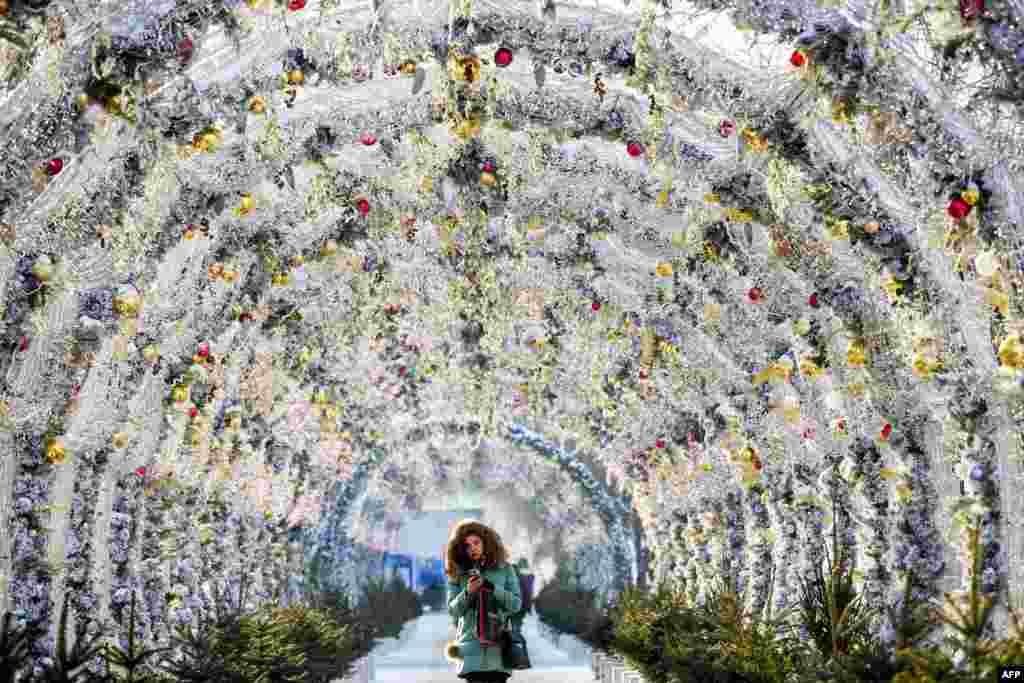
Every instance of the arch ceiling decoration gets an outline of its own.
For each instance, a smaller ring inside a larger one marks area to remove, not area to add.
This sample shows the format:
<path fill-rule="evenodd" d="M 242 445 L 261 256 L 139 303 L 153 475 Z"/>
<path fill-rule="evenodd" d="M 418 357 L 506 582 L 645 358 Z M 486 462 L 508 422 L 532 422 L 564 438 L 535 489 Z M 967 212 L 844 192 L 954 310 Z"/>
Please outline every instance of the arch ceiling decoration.
<path fill-rule="evenodd" d="M 692 8 L 652 2 L 520 5 L 483 2 L 196 1 L 123 3 L 33 0 L 11 3 L 11 20 L 32 43 L 23 53 L 4 45 L 0 161 L 0 277 L 5 298 L 0 453 L 0 515 L 0 593 L 20 618 L 49 618 L 68 590 L 74 610 L 120 619 L 132 590 L 144 597 L 144 632 L 157 638 L 205 605 L 210 582 L 228 581 L 253 551 L 271 559 L 254 569 L 259 597 L 271 596 L 304 560 L 284 529 L 305 525 L 321 545 L 339 519 L 319 514 L 326 494 L 409 448 L 387 440 L 426 420 L 476 422 L 484 439 L 574 442 L 630 493 L 661 572 L 687 576 L 696 595 L 710 574 L 722 571 L 756 587 L 750 599 L 763 602 L 765 565 L 775 564 L 785 603 L 796 575 L 818 560 L 809 538 L 838 524 L 873 598 L 912 568 L 926 594 L 963 558 L 941 536 L 982 525 L 988 589 L 1021 582 L 1020 541 L 1004 525 L 1022 512 L 1004 491 L 1019 468 L 1024 361 L 1020 299 L 1024 213 L 1020 136 L 1021 32 L 1014 7 L 1000 2 L 923 10 L 868 4 L 738 3 L 728 18 L 784 43 L 764 62 L 720 52 L 686 31 Z M 922 20 L 934 42 L 970 37 L 945 52 L 974 65 L 943 70 L 926 59 L 946 46 L 923 44 Z M 203 553 L 214 537 L 227 539 L 223 554 Z"/>

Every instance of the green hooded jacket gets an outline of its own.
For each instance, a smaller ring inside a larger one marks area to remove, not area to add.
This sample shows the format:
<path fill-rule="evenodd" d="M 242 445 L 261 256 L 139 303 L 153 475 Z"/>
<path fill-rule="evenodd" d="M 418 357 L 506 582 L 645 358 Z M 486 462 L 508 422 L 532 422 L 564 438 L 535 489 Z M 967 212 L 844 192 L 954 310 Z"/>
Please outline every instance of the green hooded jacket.
<path fill-rule="evenodd" d="M 481 647 L 477 632 L 478 607 L 477 602 L 480 592 L 473 596 L 468 593 L 468 575 L 462 572 L 455 580 L 449 580 L 447 586 L 447 601 L 449 614 L 457 624 L 456 638 L 447 645 L 446 656 L 449 660 L 458 663 L 457 674 L 488 671 L 514 672 L 502 667 L 501 647 L 497 646 Z M 512 566 L 506 562 L 494 568 L 482 570 L 482 577 L 492 583 L 495 589 L 489 598 L 497 607 L 501 620 L 522 610 L 522 602 L 519 580 Z"/>

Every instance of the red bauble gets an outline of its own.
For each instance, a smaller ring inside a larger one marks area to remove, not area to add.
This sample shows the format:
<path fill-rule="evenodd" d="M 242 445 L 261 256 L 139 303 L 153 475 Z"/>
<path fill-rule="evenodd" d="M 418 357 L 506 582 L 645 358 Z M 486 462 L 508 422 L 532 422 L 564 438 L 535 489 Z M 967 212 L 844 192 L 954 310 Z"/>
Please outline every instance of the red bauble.
<path fill-rule="evenodd" d="M 204 358 L 208 357 L 210 353 L 209 344 L 203 341 L 199 346 L 197 355 Z"/>
<path fill-rule="evenodd" d="M 592 305 L 592 310 L 595 312 L 599 311 L 602 305 L 598 302 L 593 302 Z"/>
<path fill-rule="evenodd" d="M 638 157 L 642 155 L 644 151 L 642 145 L 636 142 L 632 142 L 627 145 L 627 153 L 632 157 Z"/>
<path fill-rule="evenodd" d="M 956 220 L 961 220 L 971 211 L 971 205 L 959 197 L 951 201 L 947 208 L 947 213 Z"/>
<path fill-rule="evenodd" d="M 369 146 L 376 144 L 377 138 L 369 133 L 365 133 L 361 136 L 360 140 L 364 145 Z"/>
<path fill-rule="evenodd" d="M 816 308 L 818 307 L 818 299 L 816 293 L 812 293 L 808 299 L 808 303 L 811 307 Z"/>
<path fill-rule="evenodd" d="M 494 173 L 496 169 L 496 166 L 493 161 L 488 160 L 483 162 L 482 167 L 482 171 L 488 173 Z"/>
<path fill-rule="evenodd" d="M 145 476 L 146 472 L 146 468 L 144 467 L 140 467 L 135 470 L 135 474 L 139 476 Z"/>
<path fill-rule="evenodd" d="M 48 161 L 46 165 L 46 171 L 48 175 L 53 176 L 57 175 L 62 171 L 63 167 L 63 160 L 59 158 L 55 158 Z"/>
<path fill-rule="evenodd" d="M 360 213 L 364 216 L 368 214 L 370 209 L 370 205 L 367 199 L 360 199 L 357 203 L 357 208 Z"/>
<path fill-rule="evenodd" d="M 726 138 L 730 137 L 734 133 L 736 128 L 736 124 L 729 120 L 724 120 L 720 122 L 718 130 L 721 137 Z"/>
<path fill-rule="evenodd" d="M 197 407 L 193 406 L 192 406 L 189 411 L 189 416 L 194 419 L 198 416 L 199 412 Z"/>
<path fill-rule="evenodd" d="M 664 449 L 666 444 L 664 440 L 660 439 L 659 438 L 656 442 L 656 447 L 659 449 Z"/>
<path fill-rule="evenodd" d="M 19 344 L 19 349 L 22 353 L 27 350 L 29 346 L 29 340 L 27 336 L 21 336 Z"/>
<path fill-rule="evenodd" d="M 891 424 L 886 423 L 881 431 L 881 435 L 882 439 L 888 439 L 891 434 L 893 429 Z"/>
<path fill-rule="evenodd" d="M 762 290 L 758 287 L 752 287 L 748 292 L 748 298 L 751 302 L 756 303 L 762 300 L 763 296 Z"/>
<path fill-rule="evenodd" d="M 305 0 L 290 0 L 288 4 L 288 8 L 292 11 L 296 11 L 300 10 L 304 8 L 306 3 Z"/>
<path fill-rule="evenodd" d="M 790 60 L 790 64 L 795 67 L 802 67 L 806 62 L 806 58 L 799 50 L 795 50 L 791 55 Z"/>
<path fill-rule="evenodd" d="M 513 60 L 513 53 L 509 49 L 502 47 L 497 50 L 494 57 L 496 65 L 500 67 L 507 67 Z"/>

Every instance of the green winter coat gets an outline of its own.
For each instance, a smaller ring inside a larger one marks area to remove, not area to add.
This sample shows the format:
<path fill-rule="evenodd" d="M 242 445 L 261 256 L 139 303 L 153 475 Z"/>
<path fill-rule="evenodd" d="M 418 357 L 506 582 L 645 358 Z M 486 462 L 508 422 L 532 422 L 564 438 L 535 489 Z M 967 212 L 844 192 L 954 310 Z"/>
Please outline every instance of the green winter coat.
<path fill-rule="evenodd" d="M 458 663 L 458 674 L 487 671 L 500 671 L 512 674 L 512 670 L 504 669 L 502 665 L 501 649 L 498 645 L 485 648 L 480 645 L 477 632 L 478 605 L 475 599 L 481 595 L 471 596 L 468 592 L 468 575 L 460 574 L 456 580 L 449 579 L 447 586 L 447 601 L 449 614 L 457 624 L 456 638 L 449 643 L 446 653 L 448 659 Z M 482 577 L 492 583 L 496 590 L 488 597 L 498 606 L 501 619 L 520 611 L 522 604 L 519 580 L 511 564 L 504 563 L 495 568 L 482 571 Z"/>

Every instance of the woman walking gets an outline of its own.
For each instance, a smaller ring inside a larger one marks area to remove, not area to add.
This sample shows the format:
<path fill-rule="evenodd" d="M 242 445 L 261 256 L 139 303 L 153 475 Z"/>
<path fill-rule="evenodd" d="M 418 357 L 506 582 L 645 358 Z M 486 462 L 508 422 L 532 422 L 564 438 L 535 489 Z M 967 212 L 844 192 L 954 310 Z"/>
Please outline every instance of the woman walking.
<path fill-rule="evenodd" d="M 449 614 L 457 624 L 456 638 L 446 646 L 446 659 L 458 663 L 458 677 L 466 681 L 496 683 L 505 683 L 512 671 L 503 668 L 499 633 L 506 618 L 520 612 L 522 603 L 519 580 L 508 560 L 508 554 L 497 532 L 476 520 L 463 520 L 453 527 L 446 550 L 447 600 Z"/>

